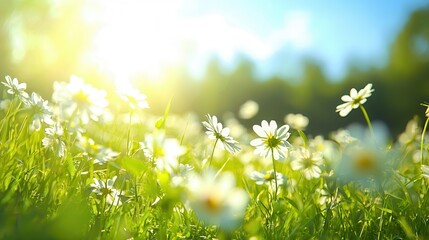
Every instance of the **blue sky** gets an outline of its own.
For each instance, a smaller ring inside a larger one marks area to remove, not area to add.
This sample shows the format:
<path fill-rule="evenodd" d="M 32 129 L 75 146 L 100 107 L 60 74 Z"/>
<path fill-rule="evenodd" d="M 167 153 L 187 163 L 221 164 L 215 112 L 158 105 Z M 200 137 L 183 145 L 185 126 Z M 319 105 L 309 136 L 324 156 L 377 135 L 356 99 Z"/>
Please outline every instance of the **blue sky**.
<path fill-rule="evenodd" d="M 273 75 L 282 75 L 289 78 L 299 78 L 301 69 L 300 61 L 305 57 L 312 57 L 321 63 L 329 79 L 341 79 L 345 73 L 347 65 L 352 61 L 362 63 L 362 67 L 376 66 L 380 67 L 386 63 L 390 45 L 406 21 L 410 13 L 417 8 L 428 5 L 427 0 L 404 0 L 378 1 L 364 0 L 356 1 L 312 0 L 291 1 L 221 0 L 207 0 L 145 1 L 139 0 L 117 1 L 111 0 L 98 15 L 105 23 L 94 39 L 93 59 L 116 76 L 128 76 L 140 71 L 155 75 L 174 65 L 186 66 L 194 76 L 199 77 L 204 74 L 208 61 L 214 57 L 220 60 L 226 70 L 232 69 L 243 54 L 254 62 L 256 75 L 264 79 Z M 118 49 L 118 41 L 123 43 Z"/>
<path fill-rule="evenodd" d="M 293 29 L 295 27 L 302 30 L 292 30 L 285 33 L 296 34 L 296 37 L 284 37 L 284 42 L 278 46 L 272 53 L 260 58 L 255 54 L 250 53 L 243 49 L 235 49 L 237 53 L 241 52 L 253 58 L 260 74 L 266 76 L 277 73 L 296 77 L 299 72 L 298 59 L 304 56 L 312 56 L 319 60 L 323 65 L 328 76 L 332 78 L 341 78 L 345 72 L 347 64 L 351 61 L 363 62 L 369 65 L 383 66 L 387 59 L 389 46 L 411 12 L 419 7 L 427 5 L 428 1 L 418 0 L 411 0 L 373 1 L 369 0 L 351 1 L 312 1 L 308 0 L 298 1 L 257 1 L 241 0 L 229 1 L 225 0 L 215 1 L 208 1 L 186 0 L 182 6 L 183 13 L 196 18 L 211 15 L 218 15 L 223 16 L 225 21 L 235 28 L 244 30 L 254 35 L 267 44 L 272 44 L 266 37 L 285 28 Z M 226 66 L 232 66 L 236 62 L 226 57 L 220 56 L 221 61 L 226 62 Z M 292 67 L 283 66 L 288 64 Z M 218 55 L 215 51 L 213 54 Z"/>

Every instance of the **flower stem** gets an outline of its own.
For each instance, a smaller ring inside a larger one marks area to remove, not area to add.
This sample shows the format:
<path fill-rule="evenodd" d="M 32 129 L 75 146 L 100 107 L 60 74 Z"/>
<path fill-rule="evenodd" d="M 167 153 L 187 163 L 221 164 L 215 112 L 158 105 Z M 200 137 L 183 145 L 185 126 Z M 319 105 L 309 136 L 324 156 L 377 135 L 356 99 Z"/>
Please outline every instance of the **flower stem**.
<path fill-rule="evenodd" d="M 374 131 L 373 130 L 372 125 L 367 112 L 361 103 L 360 105 L 359 105 L 362 111 L 368 125 L 370 131 L 373 137 L 375 137 Z"/>
<path fill-rule="evenodd" d="M 277 174 L 275 164 L 274 154 L 274 150 L 271 148 L 272 163 L 273 167 L 274 175 L 275 185 L 274 200 L 275 201 L 276 201 L 278 189 Z"/>
<path fill-rule="evenodd" d="M 421 138 L 421 145 L 420 143 L 421 150 L 420 148 L 421 152 L 421 164 L 423 164 L 424 158 L 424 137 L 426 132 L 427 126 L 429 122 L 429 116 L 426 120 L 422 133 Z"/>
<path fill-rule="evenodd" d="M 214 154 L 215 148 L 217 143 L 219 139 L 217 137 L 216 139 L 213 147 L 209 161 L 208 167 L 210 167 Z"/>

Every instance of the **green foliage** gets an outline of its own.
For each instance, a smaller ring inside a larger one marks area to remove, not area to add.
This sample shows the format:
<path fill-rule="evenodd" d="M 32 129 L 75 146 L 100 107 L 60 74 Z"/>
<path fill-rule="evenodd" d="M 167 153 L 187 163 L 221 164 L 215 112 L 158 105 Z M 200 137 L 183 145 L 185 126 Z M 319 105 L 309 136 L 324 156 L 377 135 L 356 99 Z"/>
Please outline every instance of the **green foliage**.
<path fill-rule="evenodd" d="M 238 139 L 243 150 L 233 155 L 222 149 L 213 147 L 214 141 L 210 141 L 201 129 L 196 128 L 182 129 L 190 125 L 200 125 L 202 121 L 197 121 L 170 114 L 170 101 L 162 118 L 137 111 L 133 115 L 141 121 L 129 121 L 127 114 L 123 116 L 119 113 L 109 122 L 92 122 L 79 132 L 72 129 L 67 120 L 60 123 L 66 130 L 62 138 L 67 149 L 64 156 L 59 156 L 55 150 L 42 144 L 50 125 L 45 123 L 40 131 L 31 130 L 33 113 L 27 110 L 27 103 L 13 96 L 8 106 L 0 111 L 0 165 L 0 238 L 9 239 L 130 239 L 198 239 L 202 238 L 239 239 L 387 239 L 397 238 L 422 239 L 429 237 L 428 225 L 429 204 L 428 181 L 421 172 L 421 166 L 427 163 L 428 144 L 420 138 L 426 134 L 416 131 L 421 128 L 415 117 L 410 123 L 414 127 L 406 129 L 400 141 L 379 146 L 384 154 L 379 157 L 388 159 L 380 173 L 370 176 L 342 179 L 342 167 L 337 163 L 346 160 L 331 153 L 324 155 L 320 177 L 307 178 L 303 173 L 292 169 L 290 163 L 295 160 L 289 156 L 284 162 L 273 161 L 255 156 L 246 141 L 256 135 L 245 131 Z M 230 230 L 203 222 L 189 205 L 188 185 L 197 179 L 188 176 L 176 168 L 160 168 L 161 160 L 169 156 L 175 145 L 163 145 L 172 139 L 186 150 L 174 157 L 181 163 L 194 166 L 193 172 L 204 175 L 208 166 L 201 161 L 210 159 L 212 168 L 218 170 L 216 177 L 224 171 L 234 174 L 238 188 L 245 189 L 249 199 L 243 218 L 237 228 Z M 326 139 L 322 142 L 306 134 L 304 130 L 293 130 L 290 140 L 291 144 L 289 151 L 294 151 L 300 147 L 320 151 L 331 150 L 341 155 L 347 153 L 349 145 Z M 279 183 L 278 196 L 268 185 L 255 183 L 249 176 L 249 170 L 270 169 L 274 163 L 276 171 L 285 177 L 284 183 Z M 94 163 L 98 153 L 106 151 L 99 143 L 122 153 L 115 158 L 100 164 Z M 90 149 L 78 143 L 83 139 L 96 139 L 97 144 L 90 142 Z M 423 146 L 424 155 L 416 154 Z M 175 123 L 167 124 L 167 116 Z M 223 144 L 219 138 L 218 145 Z"/>

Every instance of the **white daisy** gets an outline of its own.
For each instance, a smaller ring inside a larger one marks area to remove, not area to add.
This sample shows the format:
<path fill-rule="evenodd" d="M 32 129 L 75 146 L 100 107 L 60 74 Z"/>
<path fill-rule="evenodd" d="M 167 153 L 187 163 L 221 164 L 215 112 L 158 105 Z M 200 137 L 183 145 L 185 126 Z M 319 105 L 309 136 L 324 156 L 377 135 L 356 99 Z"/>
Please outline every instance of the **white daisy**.
<path fill-rule="evenodd" d="M 42 143 L 45 148 L 49 148 L 59 157 L 63 157 L 65 153 L 66 149 L 66 146 L 63 140 L 63 137 L 64 131 L 62 127 L 59 123 L 54 123 L 53 125 L 45 129 L 45 136 L 42 140 Z"/>
<path fill-rule="evenodd" d="M 320 152 L 313 152 L 306 148 L 302 147 L 301 147 L 297 149 L 299 150 L 292 151 L 290 155 L 292 159 L 291 166 L 292 170 L 302 170 L 303 175 L 306 179 L 319 178 L 321 174 L 321 170 L 320 167 L 322 164 L 322 153 Z"/>
<path fill-rule="evenodd" d="M 89 157 L 93 159 L 93 163 L 96 164 L 104 164 L 115 159 L 119 154 L 120 153 L 116 152 L 109 148 L 102 145 L 96 144 L 94 140 L 93 139 L 83 135 L 79 134 L 78 139 L 77 146 L 86 153 Z"/>
<path fill-rule="evenodd" d="M 218 122 L 217 117 L 215 116 L 211 117 L 210 114 L 206 114 L 207 119 L 207 123 L 205 120 L 203 123 L 207 130 L 206 133 L 210 139 L 216 139 L 221 141 L 223 145 L 222 146 L 228 151 L 233 154 L 239 151 L 241 149 L 235 144 L 239 143 L 230 136 L 228 136 L 230 131 L 231 130 L 227 127 L 223 128 L 222 123 Z"/>
<path fill-rule="evenodd" d="M 119 86 L 117 92 L 118 94 L 121 98 L 123 100 L 128 104 L 131 109 L 138 109 L 136 108 L 142 109 L 149 108 L 149 105 L 146 99 L 147 98 L 145 94 L 140 93 L 137 89 L 133 87 L 128 84 L 127 84 L 123 86 Z"/>
<path fill-rule="evenodd" d="M 293 128 L 297 130 L 306 130 L 304 129 L 308 126 L 309 120 L 307 117 L 301 114 L 287 114 L 283 120 Z"/>
<path fill-rule="evenodd" d="M 359 90 L 359 92 L 354 88 L 353 87 L 350 91 L 350 95 L 343 95 L 340 99 L 346 103 L 341 104 L 336 107 L 336 112 L 339 112 L 340 116 L 343 117 L 347 116 L 352 110 L 358 108 L 358 107 L 366 102 L 368 97 L 370 97 L 374 89 L 372 89 L 372 85 L 373 84 L 369 83 L 363 89 Z"/>
<path fill-rule="evenodd" d="M 44 123 L 49 125 L 53 124 L 53 122 L 51 118 L 52 117 L 52 113 L 51 108 L 48 104 L 48 101 L 43 99 L 41 96 L 36 93 L 33 92 L 28 100 L 27 104 L 32 114 L 33 120 L 31 125 L 30 126 L 32 130 L 39 131 L 41 128 L 41 124 Z"/>
<path fill-rule="evenodd" d="M 120 191 L 114 188 L 113 186 L 117 178 L 117 176 L 115 176 L 111 179 L 107 179 L 105 182 L 101 180 L 94 178 L 93 177 L 94 183 L 89 186 L 92 188 L 92 192 L 93 192 L 98 195 L 106 198 L 106 203 L 110 205 L 115 205 L 115 206 L 120 204 Z"/>
<path fill-rule="evenodd" d="M 74 121 L 70 118 L 76 118 L 83 124 L 87 124 L 91 120 L 98 121 L 100 116 L 104 113 L 104 111 L 108 104 L 106 97 L 106 92 L 103 90 L 99 90 L 86 83 L 80 78 L 72 76 L 69 83 L 62 83 L 54 82 L 54 92 L 52 97 L 53 101 L 59 105 L 58 107 L 59 115 L 65 120 Z"/>
<path fill-rule="evenodd" d="M 277 129 L 277 124 L 273 119 L 269 125 L 267 121 L 263 120 L 260 126 L 254 124 L 253 129 L 260 138 L 255 139 L 250 142 L 251 145 L 255 147 L 254 153 L 262 156 L 266 158 L 273 156 L 275 160 L 282 160 L 286 157 L 285 152 L 287 152 L 287 147 L 290 146 L 289 142 L 286 140 L 290 137 L 289 129 L 289 125 L 284 125 Z"/>
<path fill-rule="evenodd" d="M 255 181 L 256 184 L 259 185 L 265 184 L 269 185 L 272 182 L 274 182 L 275 177 L 273 169 L 268 171 L 263 170 L 261 171 L 252 171 L 250 174 L 250 178 Z M 284 183 L 284 176 L 280 173 L 277 172 L 276 174 L 278 185 L 280 185 Z"/>
<path fill-rule="evenodd" d="M 197 175 L 190 179 L 187 189 L 188 190 L 187 199 L 191 207 L 195 212 L 199 219 L 200 219 L 209 225 L 217 225 L 226 230 L 232 230 L 240 225 L 243 220 L 248 201 L 248 194 L 242 189 L 236 188 L 234 175 L 229 172 L 225 172 L 215 177 L 214 172 L 208 171 L 205 175 L 201 176 Z"/>
<path fill-rule="evenodd" d="M 164 138 L 163 134 L 155 136 L 149 134 L 145 136 L 145 142 L 140 142 L 140 146 L 143 151 L 145 156 L 150 159 L 154 161 L 157 170 L 161 171 L 166 171 L 171 174 L 173 174 L 180 168 L 179 161 L 179 157 L 186 153 L 186 148 L 180 145 L 180 143 L 177 139 L 173 138 Z"/>
<path fill-rule="evenodd" d="M 3 82 L 1 83 L 9 89 L 7 89 L 7 93 L 8 93 L 19 98 L 20 99 L 24 102 L 26 101 L 28 97 L 28 93 L 25 91 L 27 86 L 26 83 L 19 83 L 16 77 L 12 79 L 10 76 L 5 76 L 5 82 Z"/>
<path fill-rule="evenodd" d="M 178 169 L 175 173 L 171 174 L 171 182 L 173 186 L 183 186 L 187 184 L 189 179 L 190 173 L 193 171 L 194 167 L 188 164 L 181 164 L 180 162 Z"/>
<path fill-rule="evenodd" d="M 335 170 L 335 174 L 345 181 L 358 181 L 362 184 L 369 185 L 373 179 L 379 181 L 387 176 L 398 159 L 394 150 L 391 149 L 388 143 L 389 141 L 389 133 L 387 127 L 382 124 L 375 124 L 374 129 L 375 135 L 371 134 L 370 130 L 359 125 L 351 125 L 349 128 L 350 134 L 358 140 L 346 146 Z"/>
<path fill-rule="evenodd" d="M 252 100 L 248 100 L 241 106 L 239 110 L 239 114 L 240 118 L 245 119 L 250 119 L 252 118 L 258 113 L 259 107 L 258 103 Z"/>
<path fill-rule="evenodd" d="M 98 195 L 107 195 L 111 193 L 113 188 L 113 186 L 117 178 L 117 176 L 115 176 L 111 179 L 109 179 L 105 182 L 98 179 L 94 178 L 94 183 L 89 186 L 92 188 L 92 192 L 96 193 Z"/>

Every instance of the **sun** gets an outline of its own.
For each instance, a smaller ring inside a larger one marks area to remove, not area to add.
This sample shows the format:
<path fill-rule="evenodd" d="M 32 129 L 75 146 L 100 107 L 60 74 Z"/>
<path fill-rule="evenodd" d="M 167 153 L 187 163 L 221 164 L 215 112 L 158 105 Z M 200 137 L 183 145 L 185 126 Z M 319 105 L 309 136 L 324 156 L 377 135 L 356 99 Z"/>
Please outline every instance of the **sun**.
<path fill-rule="evenodd" d="M 161 67 L 170 64 L 174 64 L 179 61 L 177 46 L 181 30 L 176 23 L 181 21 L 180 17 L 177 13 L 180 1 L 169 2 L 163 1 L 155 1 L 135 0 L 121 1 L 101 1 L 100 6 L 94 14 L 100 24 L 99 28 L 96 29 L 95 34 L 92 40 L 92 48 L 90 52 L 91 59 L 97 64 L 101 71 L 110 75 L 117 81 L 122 81 L 137 73 L 143 73 L 150 76 L 158 75 L 161 71 Z"/>

